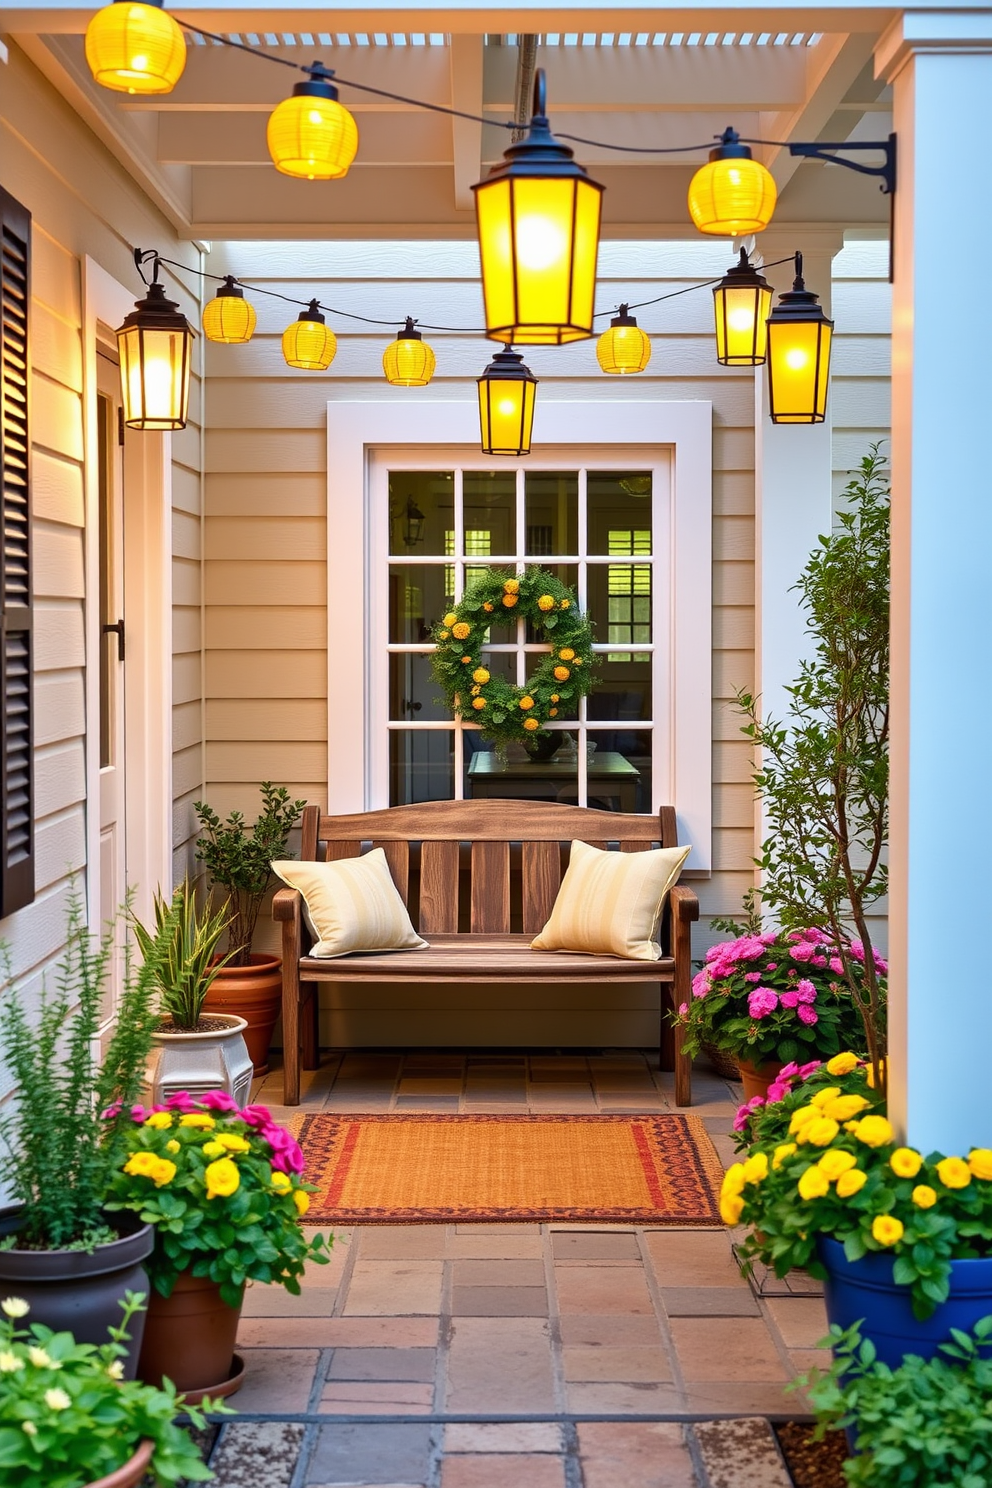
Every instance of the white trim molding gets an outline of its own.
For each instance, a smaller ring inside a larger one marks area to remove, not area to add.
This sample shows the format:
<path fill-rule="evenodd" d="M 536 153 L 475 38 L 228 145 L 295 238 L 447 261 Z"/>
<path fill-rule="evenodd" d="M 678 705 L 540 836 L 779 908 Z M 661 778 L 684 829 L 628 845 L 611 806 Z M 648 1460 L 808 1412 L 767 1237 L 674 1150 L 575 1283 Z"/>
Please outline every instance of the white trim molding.
<path fill-rule="evenodd" d="M 672 721 L 668 799 L 677 807 L 680 839 L 694 845 L 688 869 L 708 875 L 712 864 L 712 410 L 709 401 L 542 401 L 535 420 L 542 455 L 548 446 L 581 463 L 579 451 L 653 447 L 669 451 L 672 471 L 670 596 L 671 680 L 668 714 Z M 475 401 L 448 401 L 419 406 L 412 400 L 401 405 L 381 400 L 341 400 L 328 404 L 327 445 L 328 469 L 328 810 L 351 811 L 369 808 L 366 761 L 371 744 L 364 701 L 368 685 L 364 648 L 353 641 L 368 628 L 370 454 L 394 449 L 408 455 L 417 448 L 462 447 L 478 454 L 478 410 Z"/>

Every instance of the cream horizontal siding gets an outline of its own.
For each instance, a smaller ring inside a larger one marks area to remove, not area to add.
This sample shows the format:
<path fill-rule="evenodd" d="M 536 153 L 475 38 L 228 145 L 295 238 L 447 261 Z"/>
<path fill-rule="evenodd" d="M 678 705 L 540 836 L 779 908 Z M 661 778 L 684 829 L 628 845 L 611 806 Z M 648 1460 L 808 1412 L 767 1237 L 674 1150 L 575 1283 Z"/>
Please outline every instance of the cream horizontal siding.
<path fill-rule="evenodd" d="M 833 484 L 835 504 L 841 504 L 843 490 L 871 444 L 881 441 L 883 453 L 888 454 L 891 419 L 891 287 L 888 281 L 889 247 L 886 241 L 858 241 L 848 243 L 833 262 L 833 313 L 835 328 L 831 392 L 833 440 Z"/>

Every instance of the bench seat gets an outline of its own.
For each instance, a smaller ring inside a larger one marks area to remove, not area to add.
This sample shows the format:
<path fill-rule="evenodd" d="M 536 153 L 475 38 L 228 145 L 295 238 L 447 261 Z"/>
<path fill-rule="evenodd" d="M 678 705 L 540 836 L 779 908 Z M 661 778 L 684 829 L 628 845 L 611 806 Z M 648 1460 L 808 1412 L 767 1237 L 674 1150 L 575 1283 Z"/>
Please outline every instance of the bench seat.
<path fill-rule="evenodd" d="M 303 957 L 299 964 L 301 979 L 352 980 L 398 980 L 430 983 L 449 980 L 471 983 L 487 983 L 498 980 L 525 982 L 548 980 L 556 982 L 590 980 L 598 982 L 642 980 L 652 982 L 672 982 L 675 974 L 675 958 L 666 956 L 656 961 L 635 961 L 623 958 L 562 951 L 530 950 L 531 934 L 476 933 L 472 934 L 436 934 L 429 937 L 430 950 L 397 951 L 381 954 L 357 954 L 336 958 Z"/>

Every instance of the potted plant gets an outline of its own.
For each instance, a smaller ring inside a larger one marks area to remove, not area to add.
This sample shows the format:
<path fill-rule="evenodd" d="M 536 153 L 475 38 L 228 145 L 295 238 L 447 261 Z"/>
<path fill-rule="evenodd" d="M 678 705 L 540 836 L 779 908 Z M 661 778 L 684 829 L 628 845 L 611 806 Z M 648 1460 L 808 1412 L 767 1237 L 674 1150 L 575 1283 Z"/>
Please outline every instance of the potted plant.
<path fill-rule="evenodd" d="M 249 1100 L 253 1069 L 243 1035 L 247 1025 L 242 1017 L 221 1013 L 204 1014 L 204 1002 L 213 982 L 230 955 L 218 957 L 218 946 L 231 920 L 226 904 L 214 914 L 197 906 L 194 889 L 187 876 L 175 889 L 170 904 L 158 891 L 154 898 L 155 934 L 134 920 L 135 937 L 142 954 L 148 957 L 159 944 L 165 952 L 158 971 L 159 1021 L 152 1035 L 153 1045 L 142 1097 L 154 1105 L 181 1091 L 201 1092 L 221 1088 L 242 1105 Z"/>
<path fill-rule="evenodd" d="M 814 1370 L 796 1380 L 796 1387 L 804 1389 L 817 1417 L 817 1436 L 820 1440 L 829 1429 L 845 1429 L 853 1453 L 843 1468 L 850 1488 L 932 1488 L 936 1485 L 956 1485 L 960 1488 L 984 1488 L 992 1479 L 992 1437 L 989 1430 L 989 1400 L 992 1393 L 992 1360 L 987 1355 L 992 1342 L 992 1315 L 978 1321 L 971 1332 L 958 1331 L 929 1359 L 910 1353 L 895 1370 L 879 1360 L 869 1339 L 862 1342 L 858 1327 L 830 1330 L 835 1362 L 827 1372 Z"/>
<path fill-rule="evenodd" d="M 116 923 L 94 944 L 85 922 L 79 897 L 70 898 L 65 948 L 54 991 L 43 988 L 37 1018 L 30 1018 L 9 973 L 0 994 L 0 1049 L 16 1092 L 0 1122 L 0 1184 L 15 1202 L 0 1214 L 0 1286 L 27 1300 L 38 1323 L 73 1333 L 79 1343 L 103 1343 L 126 1291 L 148 1291 L 143 1263 L 153 1247 L 153 1233 L 148 1222 L 133 1214 L 109 1214 L 106 1207 L 111 1178 L 120 1166 L 130 1123 L 124 1114 L 139 1094 L 157 1015 L 154 1004 L 163 947 L 152 942 L 142 966 L 135 971 L 129 951 L 124 952 L 123 986 L 105 1052 L 99 1057 L 111 958 L 119 953 Z M 130 1371 L 133 1375 L 144 1315 L 135 1317 Z M 118 1114 L 102 1119 L 105 1107 Z"/>
<path fill-rule="evenodd" d="M 299 1295 L 299 1277 L 308 1261 L 327 1262 L 327 1246 L 321 1234 L 308 1240 L 299 1222 L 309 1207 L 309 1187 L 302 1182 L 303 1156 L 294 1138 L 261 1106 L 239 1107 L 221 1091 L 194 1098 L 182 1093 L 150 1113 L 137 1105 L 130 1114 L 123 1159 L 111 1181 L 110 1210 L 130 1212 L 153 1224 L 156 1243 L 148 1264 L 152 1292 L 138 1373 L 152 1384 L 167 1376 L 184 1392 L 208 1390 L 211 1395 L 230 1393 L 241 1381 L 234 1345 L 246 1281 L 277 1282 Z"/>
<path fill-rule="evenodd" d="M 271 881 L 271 861 L 286 858 L 288 837 L 306 804 L 305 800 L 290 801 L 288 789 L 265 782 L 261 783 L 262 809 L 253 827 L 247 825 L 242 812 L 232 811 L 225 822 L 204 802 L 193 803 L 202 832 L 196 846 L 197 859 L 205 864 L 213 883 L 227 891 L 230 917 L 228 959 L 215 979 L 204 1003 L 210 1012 L 230 1012 L 246 1019 L 245 1038 L 257 1075 L 267 1072 L 268 1049 L 281 1001 L 282 984 L 281 957 L 251 953 L 252 942 L 263 899 Z"/>
<path fill-rule="evenodd" d="M 18 1327 L 30 1310 L 26 1301 L 12 1295 L 0 1303 L 0 1479 L 21 1488 L 135 1488 L 147 1472 L 163 1487 L 213 1478 L 187 1432 L 174 1423 L 181 1409 L 198 1429 L 205 1425 L 204 1412 L 179 1400 L 171 1382 L 159 1388 L 124 1379 L 128 1323 L 140 1315 L 143 1298 L 128 1294 L 121 1323 L 109 1329 L 109 1341 L 99 1347 L 78 1343 L 69 1332 L 55 1332 L 39 1323 Z M 227 1412 L 221 1402 L 205 1400 L 202 1411 Z"/>
<path fill-rule="evenodd" d="M 794 1267 L 804 1267 L 824 1279 L 828 1318 L 843 1329 L 860 1320 L 880 1359 L 894 1369 L 910 1351 L 930 1358 L 954 1328 L 967 1329 L 992 1310 L 992 1150 L 977 1147 L 964 1156 L 922 1153 L 898 1141 L 870 1065 L 846 1050 L 824 1064 L 785 1068 L 763 1102 L 759 1097 L 742 1108 L 735 1123 L 745 1158 L 727 1170 L 720 1199 L 723 1221 L 752 1227 L 739 1249 L 745 1260 L 759 1259 L 781 1277 Z"/>
<path fill-rule="evenodd" d="M 685 1029 L 684 1051 L 691 1056 L 708 1046 L 737 1057 L 746 1098 L 765 1094 L 784 1063 L 828 1058 L 861 1039 L 861 1011 L 850 994 L 838 944 L 823 930 L 812 927 L 788 931 L 749 933 L 709 948 L 702 970 L 693 978 L 690 1001 L 679 1008 L 674 1019 Z M 844 945 L 848 961 L 856 967 L 855 983 L 860 988 L 865 980 L 865 950 L 859 943 Z M 887 964 L 872 951 L 881 1010 Z"/>

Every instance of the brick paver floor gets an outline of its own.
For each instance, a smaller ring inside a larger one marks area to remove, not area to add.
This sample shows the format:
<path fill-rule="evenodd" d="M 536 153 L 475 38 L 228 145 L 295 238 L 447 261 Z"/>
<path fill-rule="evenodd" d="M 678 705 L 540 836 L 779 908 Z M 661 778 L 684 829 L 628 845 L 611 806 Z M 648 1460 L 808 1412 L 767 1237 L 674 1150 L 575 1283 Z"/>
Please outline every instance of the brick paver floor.
<path fill-rule="evenodd" d="M 789 1481 L 764 1416 L 803 1415 L 802 1398 L 784 1393 L 790 1378 L 810 1363 L 826 1325 L 819 1289 L 807 1279 L 743 1278 L 726 1231 L 607 1225 L 461 1224 L 354 1228 L 335 1235 L 332 1265 L 312 1269 L 300 1298 L 261 1285 L 248 1289 L 238 1343 L 247 1364 L 246 1384 L 234 1401 L 240 1417 L 223 1428 L 212 1458 L 219 1488 L 692 1488 L 787 1488 Z M 607 1052 L 579 1055 L 356 1054 L 332 1058 L 305 1079 L 304 1109 L 351 1111 L 646 1112 L 675 1109 L 671 1075 L 658 1073 L 647 1055 Z M 739 1091 L 701 1067 L 694 1074 L 694 1102 L 725 1161 L 733 1154 L 728 1132 Z M 253 1097 L 285 1115 L 277 1070 L 260 1083 Z"/>

